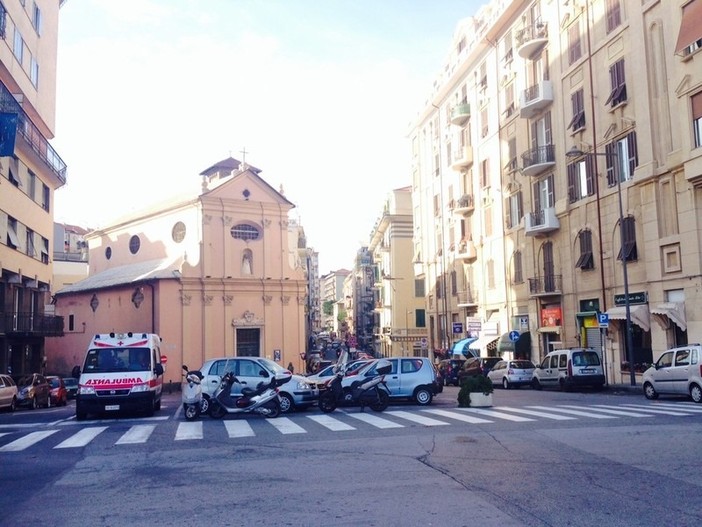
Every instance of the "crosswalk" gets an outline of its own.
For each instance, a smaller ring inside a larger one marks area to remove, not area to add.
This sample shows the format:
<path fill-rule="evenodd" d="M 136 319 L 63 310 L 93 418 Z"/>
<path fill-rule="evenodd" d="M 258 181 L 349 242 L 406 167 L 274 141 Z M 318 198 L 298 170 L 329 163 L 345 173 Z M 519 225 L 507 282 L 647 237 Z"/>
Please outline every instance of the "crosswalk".
<path fill-rule="evenodd" d="M 245 438 L 272 432 L 284 435 L 310 434 L 320 430 L 341 433 L 348 433 L 364 428 L 387 430 L 417 426 L 436 427 L 464 424 L 473 425 L 487 425 L 499 422 L 524 423 L 538 421 L 570 421 L 580 419 L 609 420 L 620 419 L 654 419 L 661 416 L 676 417 L 702 417 L 702 406 L 691 403 L 657 403 L 648 403 L 608 405 L 603 404 L 585 405 L 526 406 L 522 407 L 504 406 L 485 408 L 413 408 L 405 410 L 387 410 L 381 413 L 361 412 L 357 409 L 339 410 L 331 414 L 311 413 L 267 419 L 258 417 L 217 421 L 206 418 L 196 421 L 183 421 L 178 412 L 173 440 L 181 442 L 204 440 L 210 433 L 220 433 L 221 428 L 229 439 Z M 111 429 L 119 432 L 110 439 L 114 445 L 134 445 L 148 443 L 157 427 L 167 422 L 168 418 L 157 418 L 144 423 L 122 423 L 111 425 L 107 422 L 82 423 L 76 432 L 77 422 L 50 423 L 47 430 L 0 432 L 0 454 L 24 451 L 40 444 L 54 450 L 65 450 L 85 447 L 107 435 Z"/>

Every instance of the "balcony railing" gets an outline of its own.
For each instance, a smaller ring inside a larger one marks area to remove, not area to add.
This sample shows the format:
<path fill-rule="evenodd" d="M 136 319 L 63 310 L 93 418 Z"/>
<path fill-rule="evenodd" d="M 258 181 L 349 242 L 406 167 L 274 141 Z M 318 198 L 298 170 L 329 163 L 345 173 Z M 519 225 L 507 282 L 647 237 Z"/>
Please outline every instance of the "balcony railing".
<path fill-rule="evenodd" d="M 470 109 L 470 105 L 467 103 L 458 104 L 451 109 L 451 113 L 450 120 L 452 124 L 457 125 L 462 125 L 469 119 L 471 114 Z"/>
<path fill-rule="evenodd" d="M 0 313 L 0 334 L 18 334 L 38 336 L 63 336 L 64 330 L 64 321 L 63 317 L 26 313 L 15 313 Z"/>
<path fill-rule="evenodd" d="M 540 210 L 528 213 L 525 217 L 525 236 L 541 236 L 560 228 L 560 224 L 555 212 L 555 207 L 548 207 Z"/>
<path fill-rule="evenodd" d="M 548 36 L 547 25 L 539 20 L 526 26 L 517 32 L 516 38 L 517 48 L 517 52 L 519 56 L 525 59 L 529 59 L 536 55 L 548 42 Z"/>
<path fill-rule="evenodd" d="M 460 197 L 456 202 L 455 208 L 453 210 L 454 214 L 461 215 L 472 213 L 474 210 L 474 198 L 472 194 L 466 194 Z"/>
<path fill-rule="evenodd" d="M 552 83 L 548 80 L 542 80 L 542 81 L 528 88 L 521 93 L 520 98 L 520 117 L 530 119 L 552 104 L 554 99 Z"/>
<path fill-rule="evenodd" d="M 34 152 L 48 167 L 64 185 L 66 182 L 66 165 L 57 153 L 38 129 L 32 122 L 11 93 L 4 84 L 0 83 L 0 111 L 18 114 L 17 134 L 24 139 Z"/>
<path fill-rule="evenodd" d="M 467 239 L 460 242 L 458 246 L 456 255 L 456 259 L 460 259 L 469 262 L 477 259 L 477 249 L 472 239 Z"/>
<path fill-rule="evenodd" d="M 473 164 L 473 148 L 469 145 L 464 145 L 453 152 L 452 157 L 452 162 L 451 166 L 453 170 L 461 170 Z"/>
<path fill-rule="evenodd" d="M 478 305 L 477 295 L 474 294 L 471 289 L 465 291 L 461 291 L 457 293 L 457 303 L 458 307 L 474 307 Z"/>
<path fill-rule="evenodd" d="M 528 278 L 529 288 L 529 292 L 531 296 L 541 296 L 558 295 L 562 294 L 562 275 L 549 275 L 542 277 Z"/>
<path fill-rule="evenodd" d="M 521 155 L 523 168 L 522 169 L 522 174 L 526 176 L 534 176 L 555 165 L 555 147 L 551 144 L 533 147 Z"/>

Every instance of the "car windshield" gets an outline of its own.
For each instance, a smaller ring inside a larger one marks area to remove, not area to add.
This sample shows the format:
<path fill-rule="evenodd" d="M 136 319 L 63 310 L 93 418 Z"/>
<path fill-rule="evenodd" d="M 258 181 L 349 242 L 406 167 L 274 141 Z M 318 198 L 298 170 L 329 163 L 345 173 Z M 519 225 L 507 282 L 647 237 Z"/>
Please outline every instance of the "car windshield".
<path fill-rule="evenodd" d="M 534 368 L 534 364 L 529 361 L 523 360 L 519 360 L 521 361 L 513 361 L 510 363 L 512 368 L 519 369 L 527 369 Z"/>
<path fill-rule="evenodd" d="M 289 371 L 270 359 L 263 358 L 259 358 L 258 361 L 260 363 L 270 372 L 274 374 L 284 373 Z"/>
<path fill-rule="evenodd" d="M 600 365 L 599 355 L 595 352 L 574 352 L 573 355 L 573 366 L 595 366 Z"/>
<path fill-rule="evenodd" d="M 50 384 L 52 388 L 58 388 L 60 385 L 60 380 L 57 378 L 51 378 L 47 380 L 49 380 L 49 384 Z"/>
<path fill-rule="evenodd" d="M 73 378 L 64 378 L 64 382 L 65 386 L 73 386 L 77 385 L 77 380 Z"/>
<path fill-rule="evenodd" d="M 128 347 L 130 348 L 90 349 L 86 357 L 83 371 L 86 373 L 100 373 L 134 371 L 144 371 L 150 369 L 149 348 Z"/>
<path fill-rule="evenodd" d="M 33 376 L 25 376 L 20 379 L 18 383 L 18 386 L 29 386 L 33 384 Z"/>

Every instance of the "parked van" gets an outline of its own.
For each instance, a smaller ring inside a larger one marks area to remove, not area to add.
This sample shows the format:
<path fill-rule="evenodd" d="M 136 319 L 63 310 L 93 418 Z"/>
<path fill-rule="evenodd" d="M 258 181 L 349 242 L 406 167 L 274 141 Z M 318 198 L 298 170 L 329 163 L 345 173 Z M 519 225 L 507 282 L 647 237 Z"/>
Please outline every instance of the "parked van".
<path fill-rule="evenodd" d="M 532 388 L 537 389 L 544 387 L 558 387 L 562 390 L 568 390 L 577 386 L 590 386 L 599 390 L 604 386 L 605 378 L 599 355 L 594 349 L 586 348 L 572 348 L 570 349 L 555 350 L 547 354 L 540 364 L 535 367 L 532 379 Z"/>
<path fill-rule="evenodd" d="M 88 414 L 113 413 L 124 411 L 142 412 L 149 416 L 160 409 L 164 369 L 167 358 L 160 353 L 161 338 L 153 333 L 122 333 L 96 334 L 89 344 L 82 370 L 78 367 L 74 368 L 79 375 L 79 385 L 76 397 L 76 420 L 85 420 Z"/>
<path fill-rule="evenodd" d="M 686 346 L 671 349 L 664 352 L 654 365 L 647 369 L 643 375 L 643 388 L 645 397 L 649 399 L 657 399 L 660 394 L 666 394 L 689 395 L 695 403 L 702 403 L 702 346 L 698 344 L 691 344 Z"/>

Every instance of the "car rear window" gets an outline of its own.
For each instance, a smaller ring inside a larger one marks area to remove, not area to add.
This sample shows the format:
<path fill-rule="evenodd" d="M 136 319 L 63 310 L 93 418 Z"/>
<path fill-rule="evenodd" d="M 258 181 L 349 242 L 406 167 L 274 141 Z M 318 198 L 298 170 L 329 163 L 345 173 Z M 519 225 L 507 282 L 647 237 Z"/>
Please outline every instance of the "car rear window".
<path fill-rule="evenodd" d="M 518 361 L 513 361 L 511 362 L 511 366 L 512 368 L 521 369 L 525 369 L 534 368 L 534 365 L 529 361 L 524 361 L 516 360 Z"/>
<path fill-rule="evenodd" d="M 599 355 L 595 352 L 574 352 L 572 356 L 573 366 L 595 366 L 600 365 Z"/>

